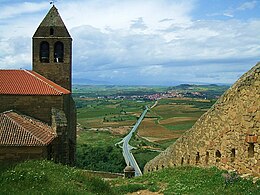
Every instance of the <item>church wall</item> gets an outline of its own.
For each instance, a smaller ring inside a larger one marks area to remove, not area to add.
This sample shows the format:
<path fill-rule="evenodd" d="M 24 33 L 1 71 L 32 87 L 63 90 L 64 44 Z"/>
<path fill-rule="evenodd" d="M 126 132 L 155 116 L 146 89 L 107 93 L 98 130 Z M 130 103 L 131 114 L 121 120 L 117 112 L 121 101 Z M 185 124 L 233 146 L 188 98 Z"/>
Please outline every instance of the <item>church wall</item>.
<path fill-rule="evenodd" d="M 246 74 L 231 87 L 217 102 L 213 107 L 198 120 L 192 128 L 188 131 L 171 146 L 154 159 L 147 163 L 145 167 L 145 172 L 153 171 L 167 167 L 186 165 L 200 166 L 202 167 L 215 166 L 224 169 L 229 169 L 238 171 L 240 173 L 249 173 L 260 176 L 260 101 L 260 63 L 249 72 Z"/>
<path fill-rule="evenodd" d="M 1 95 L 0 97 L 1 99 L 0 112 L 3 112 L 9 110 L 15 110 L 24 114 L 40 120 L 51 125 L 51 108 L 53 107 L 58 108 L 63 110 L 63 96 L 50 96 L 30 95 Z"/>
<path fill-rule="evenodd" d="M 0 164 L 5 163 L 9 163 L 7 164 L 23 161 L 29 159 L 40 159 L 47 158 L 47 146 L 38 147 L 32 146 L 31 147 L 27 146 L 1 146 L 0 149 Z"/>
<path fill-rule="evenodd" d="M 1 95 L 0 98 L 1 98 L 0 113 L 9 110 L 15 110 L 21 113 L 32 117 L 47 123 L 52 127 L 52 114 L 51 110 L 54 108 L 61 110 L 64 114 L 66 118 L 65 120 L 66 122 L 65 126 L 58 126 L 58 131 L 61 132 L 55 140 L 53 144 L 54 162 L 60 162 L 66 164 L 72 164 L 72 166 L 75 161 L 76 141 L 76 114 L 75 105 L 73 100 L 70 94 L 66 95 L 58 96 L 48 96 L 24 95 Z M 12 155 L 7 153 L 6 159 L 10 156 L 15 158 L 18 156 L 13 154 Z"/>
<path fill-rule="evenodd" d="M 68 127 L 67 142 L 66 140 L 68 150 L 68 154 L 69 164 L 73 164 L 75 162 L 76 144 L 76 110 L 75 103 L 72 97 L 71 96 L 68 96 L 64 97 L 64 102 L 65 114 L 68 120 Z"/>

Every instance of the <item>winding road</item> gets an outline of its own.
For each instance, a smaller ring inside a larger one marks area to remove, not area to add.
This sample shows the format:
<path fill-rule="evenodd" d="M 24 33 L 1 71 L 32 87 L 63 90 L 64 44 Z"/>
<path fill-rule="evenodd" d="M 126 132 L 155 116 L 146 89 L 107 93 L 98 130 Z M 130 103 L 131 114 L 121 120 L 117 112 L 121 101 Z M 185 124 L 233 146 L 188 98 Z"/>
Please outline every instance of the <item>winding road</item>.
<path fill-rule="evenodd" d="M 123 154 L 126 164 L 132 166 L 135 170 L 135 176 L 141 176 L 142 174 L 142 173 L 131 151 L 134 148 L 128 144 L 131 138 L 133 133 L 135 132 L 142 121 L 146 114 L 149 109 L 146 105 L 146 108 L 136 123 L 133 127 L 132 129 L 127 136 L 126 136 L 119 142 L 115 145 L 119 145 L 123 143 L 123 147 L 122 145 L 123 150 Z"/>

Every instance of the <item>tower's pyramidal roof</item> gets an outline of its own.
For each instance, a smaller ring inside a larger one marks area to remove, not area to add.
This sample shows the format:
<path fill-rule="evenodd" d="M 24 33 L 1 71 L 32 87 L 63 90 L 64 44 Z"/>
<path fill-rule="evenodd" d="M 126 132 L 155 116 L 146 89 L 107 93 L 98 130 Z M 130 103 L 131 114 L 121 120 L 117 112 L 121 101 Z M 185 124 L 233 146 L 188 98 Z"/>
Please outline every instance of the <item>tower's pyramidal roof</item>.
<path fill-rule="evenodd" d="M 59 13 L 57 8 L 53 5 L 52 7 L 47 14 L 40 24 L 35 33 L 33 37 L 43 37 L 50 36 L 50 29 L 53 28 L 55 33 L 51 36 L 58 37 L 70 37 L 70 35 Z"/>

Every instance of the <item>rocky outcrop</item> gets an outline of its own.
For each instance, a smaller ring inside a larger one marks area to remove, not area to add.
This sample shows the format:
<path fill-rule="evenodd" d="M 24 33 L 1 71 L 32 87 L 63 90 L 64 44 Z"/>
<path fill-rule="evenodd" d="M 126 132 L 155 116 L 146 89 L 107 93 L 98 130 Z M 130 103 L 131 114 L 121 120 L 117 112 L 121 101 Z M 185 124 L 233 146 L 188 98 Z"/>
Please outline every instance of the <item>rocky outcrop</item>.
<path fill-rule="evenodd" d="M 211 166 L 216 166 L 223 169 L 229 169 L 236 170 L 240 173 L 250 173 L 253 175 L 260 176 L 260 63 L 259 63 L 240 78 L 230 89 L 226 91 L 214 105 L 195 123 L 193 127 L 189 130 L 172 145 L 158 156 L 146 164 L 145 168 L 145 172 L 148 172 L 168 167 L 183 165 L 192 165 L 204 167 Z"/>

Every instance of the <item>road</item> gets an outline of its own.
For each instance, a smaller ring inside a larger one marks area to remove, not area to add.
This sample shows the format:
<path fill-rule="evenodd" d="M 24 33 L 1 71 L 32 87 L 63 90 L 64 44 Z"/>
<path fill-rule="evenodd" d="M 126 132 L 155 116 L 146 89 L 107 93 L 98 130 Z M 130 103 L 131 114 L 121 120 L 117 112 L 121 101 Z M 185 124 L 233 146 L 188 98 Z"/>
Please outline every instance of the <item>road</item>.
<path fill-rule="evenodd" d="M 127 136 L 124 137 L 123 140 L 116 144 L 118 145 L 122 143 L 123 143 L 123 147 L 122 145 L 123 150 L 123 154 L 126 164 L 132 166 L 135 170 L 135 176 L 141 176 L 142 174 L 142 173 L 132 153 L 131 154 L 131 149 L 133 149 L 133 147 L 129 145 L 129 142 L 131 138 L 133 133 L 135 132 L 145 116 L 149 108 L 146 105 L 146 108 L 136 123 L 133 127 L 132 129 Z"/>

